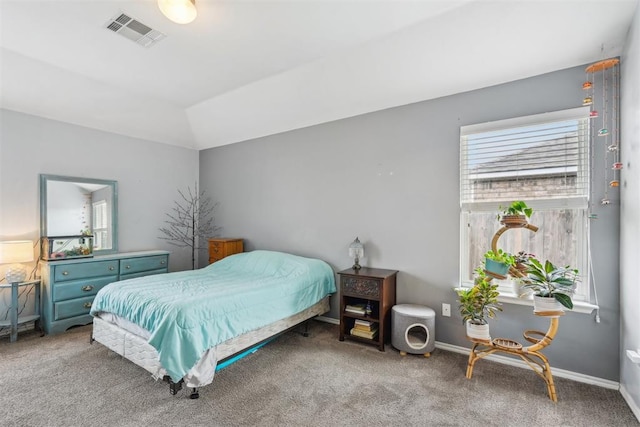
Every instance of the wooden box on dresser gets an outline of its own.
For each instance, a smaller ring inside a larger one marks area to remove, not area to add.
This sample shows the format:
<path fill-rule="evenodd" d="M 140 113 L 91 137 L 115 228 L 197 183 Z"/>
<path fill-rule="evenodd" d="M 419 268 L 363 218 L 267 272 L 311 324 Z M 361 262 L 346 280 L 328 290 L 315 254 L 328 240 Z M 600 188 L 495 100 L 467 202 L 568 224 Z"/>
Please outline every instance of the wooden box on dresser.
<path fill-rule="evenodd" d="M 391 330 L 391 310 L 396 300 L 396 270 L 391 270 L 363 267 L 358 270 L 350 269 L 344 270 L 337 273 L 340 277 L 340 331 L 339 340 L 342 341 L 346 338 L 369 344 L 376 345 L 380 351 L 384 351 L 384 344 L 389 341 Z M 355 323 L 357 319 L 370 323 L 378 330 L 377 335 L 372 339 L 362 337 L 351 334 L 351 329 L 355 327 Z M 347 305 L 366 306 L 368 303 L 372 312 L 368 314 L 361 314 L 350 312 L 346 310 Z"/>
<path fill-rule="evenodd" d="M 47 261 L 41 261 L 42 300 L 43 304 L 42 319 L 42 326 L 46 334 L 54 334 L 62 332 L 73 326 L 84 325 L 91 323 L 93 319 L 89 313 L 93 299 L 98 291 L 109 283 L 120 280 L 168 272 L 168 264 L 169 252 L 156 250 L 138 252 L 122 253 L 67 260 Z"/>
<path fill-rule="evenodd" d="M 216 262 L 230 255 L 243 252 L 243 239 L 233 238 L 211 238 L 209 241 L 209 264 Z"/>

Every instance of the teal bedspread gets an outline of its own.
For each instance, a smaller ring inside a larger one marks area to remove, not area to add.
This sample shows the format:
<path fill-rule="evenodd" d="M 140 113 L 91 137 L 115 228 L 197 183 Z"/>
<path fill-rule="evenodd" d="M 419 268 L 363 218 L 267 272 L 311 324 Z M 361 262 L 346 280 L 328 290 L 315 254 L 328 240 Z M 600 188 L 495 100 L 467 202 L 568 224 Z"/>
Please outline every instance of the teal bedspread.
<path fill-rule="evenodd" d="M 256 329 L 297 313 L 313 305 L 326 296 L 336 291 L 333 269 L 325 261 L 278 252 L 260 250 L 234 255 L 198 270 L 163 274 L 132 279 L 111 283 L 99 291 L 92 305 L 91 314 L 95 315 L 100 312 L 112 312 L 150 331 L 149 343 L 158 351 L 161 363 L 174 382 L 179 381 L 200 358 L 207 349 L 236 336 Z"/>

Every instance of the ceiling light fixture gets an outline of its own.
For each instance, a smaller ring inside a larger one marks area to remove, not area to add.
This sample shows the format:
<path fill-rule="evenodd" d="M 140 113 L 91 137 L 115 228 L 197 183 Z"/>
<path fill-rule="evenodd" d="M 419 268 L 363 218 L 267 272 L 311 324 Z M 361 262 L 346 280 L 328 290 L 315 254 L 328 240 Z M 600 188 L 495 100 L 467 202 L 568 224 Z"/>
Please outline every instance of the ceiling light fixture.
<path fill-rule="evenodd" d="M 193 21 L 197 16 L 197 10 L 195 6 L 195 0 L 158 0 L 158 7 L 165 16 L 172 21 L 179 24 L 187 24 Z"/>

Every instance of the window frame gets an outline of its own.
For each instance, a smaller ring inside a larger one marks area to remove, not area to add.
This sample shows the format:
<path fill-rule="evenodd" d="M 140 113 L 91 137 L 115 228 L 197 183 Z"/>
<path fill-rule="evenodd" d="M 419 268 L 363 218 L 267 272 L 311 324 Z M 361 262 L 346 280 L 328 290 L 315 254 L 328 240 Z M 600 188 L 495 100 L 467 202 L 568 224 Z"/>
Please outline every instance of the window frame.
<path fill-rule="evenodd" d="M 588 217 L 591 186 L 591 144 L 588 106 L 569 109 L 464 126 L 460 127 L 460 258 L 459 284 L 468 287 L 474 285 L 471 279 L 474 267 L 470 267 L 470 255 L 471 231 L 468 225 L 470 212 L 497 213 L 500 205 L 507 205 L 513 200 L 523 200 L 536 211 L 571 209 L 578 210 L 577 222 L 574 230 L 576 234 L 576 255 L 577 263 L 574 267 L 580 271 L 580 284 L 573 298 L 575 303 L 587 307 L 588 312 L 597 306 L 590 304 L 593 298 L 591 285 L 589 248 L 590 224 Z M 469 188 L 470 175 L 465 156 L 469 149 L 465 145 L 469 136 L 476 134 L 544 124 L 574 119 L 584 121 L 578 124 L 583 126 L 587 133 L 579 141 L 579 153 L 577 163 L 576 179 L 584 186 L 578 195 L 555 198 L 550 197 L 533 199 L 524 196 L 507 201 L 500 199 L 495 200 L 469 201 L 474 197 L 465 197 L 465 184 Z M 502 301 L 529 305 L 528 301 L 519 298 L 511 290 L 501 286 L 499 290 Z M 486 249 L 490 249 L 491 242 L 489 241 Z"/>
<path fill-rule="evenodd" d="M 109 229 L 108 206 L 107 201 L 103 199 L 92 203 L 92 233 L 94 236 L 94 245 L 101 249 L 102 245 L 98 245 L 98 241 L 107 241 L 102 243 L 108 243 L 109 233 Z M 99 217 L 103 220 L 101 225 L 99 228 L 97 218 Z M 99 232 L 103 237 L 98 238 Z"/>

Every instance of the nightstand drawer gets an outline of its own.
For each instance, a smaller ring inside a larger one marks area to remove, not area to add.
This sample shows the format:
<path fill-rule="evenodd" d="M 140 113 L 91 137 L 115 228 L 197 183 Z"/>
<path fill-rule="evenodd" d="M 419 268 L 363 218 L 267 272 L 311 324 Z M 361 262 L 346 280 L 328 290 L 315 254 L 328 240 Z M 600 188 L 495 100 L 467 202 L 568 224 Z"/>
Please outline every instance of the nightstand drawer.
<path fill-rule="evenodd" d="M 209 263 L 219 261 L 228 256 L 243 252 L 243 239 L 225 238 L 213 238 L 208 241 L 209 257 Z"/>
<path fill-rule="evenodd" d="M 210 254 L 209 261 L 210 263 L 221 260 L 221 259 L 225 258 L 224 252 L 223 252 L 222 248 L 210 248 Z"/>
<path fill-rule="evenodd" d="M 128 275 L 134 273 L 149 271 L 167 268 L 167 256 L 163 255 L 157 256 L 133 258 L 120 260 L 120 275 Z"/>
<path fill-rule="evenodd" d="M 89 313 L 94 296 L 89 297 L 76 299 L 67 301 L 59 302 L 54 304 L 54 311 L 55 313 L 54 320 L 59 320 L 73 317 Z"/>
<path fill-rule="evenodd" d="M 57 284 L 53 287 L 53 300 L 54 302 L 95 295 L 101 288 L 110 283 L 118 280 L 118 276 L 110 276 L 105 278 L 91 279 L 83 279 L 71 282 L 68 282 Z"/>
<path fill-rule="evenodd" d="M 64 265 L 58 265 L 54 267 L 54 278 L 55 282 L 74 280 L 95 277 L 117 275 L 118 273 L 118 260 L 113 260 L 109 261 L 90 262 Z"/>
<path fill-rule="evenodd" d="M 345 276 L 341 276 L 341 293 L 355 296 L 359 296 L 369 298 L 380 298 L 382 281 L 380 280 L 369 278 L 360 278 Z"/>

